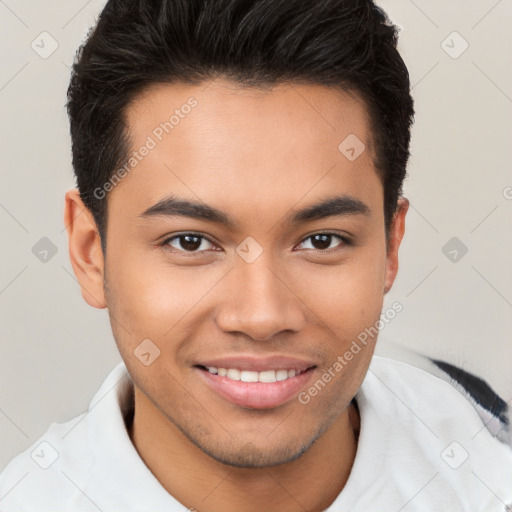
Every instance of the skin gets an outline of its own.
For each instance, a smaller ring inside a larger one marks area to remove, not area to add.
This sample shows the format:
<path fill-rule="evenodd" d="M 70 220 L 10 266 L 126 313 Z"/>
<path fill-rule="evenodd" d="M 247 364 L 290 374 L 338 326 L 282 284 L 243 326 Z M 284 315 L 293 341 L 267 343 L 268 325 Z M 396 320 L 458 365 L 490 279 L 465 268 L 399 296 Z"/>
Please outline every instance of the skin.
<path fill-rule="evenodd" d="M 134 150 L 142 145 L 155 128 L 193 95 L 199 103 L 108 195 L 107 251 L 104 258 L 94 220 L 74 189 L 66 193 L 65 220 L 69 237 L 69 256 L 86 302 L 95 308 L 107 308 L 117 346 L 135 385 L 135 414 L 130 436 L 142 459 L 169 493 L 186 506 L 200 511 L 321 511 L 330 505 L 346 484 L 356 453 L 360 417 L 351 401 L 365 377 L 375 346 L 376 336 L 305 406 L 296 397 L 275 408 L 257 409 L 235 405 L 222 398 L 203 382 L 194 366 L 199 361 L 224 355 L 289 355 L 315 362 L 305 389 L 315 383 L 362 332 L 379 321 L 384 296 L 393 284 L 398 268 L 398 251 L 404 232 L 409 200 L 400 198 L 386 250 L 382 184 L 375 170 L 373 145 L 365 104 L 355 95 L 316 85 L 282 84 L 265 90 L 241 87 L 220 78 L 203 85 L 158 85 L 146 90 L 127 108 L 126 117 Z M 210 221 L 178 216 L 141 217 L 142 213 L 169 194 L 215 207 L 233 218 L 236 224 L 232 229 Z M 334 195 L 347 194 L 367 204 L 370 214 L 341 215 L 290 225 L 282 220 L 289 214 Z M 349 134 L 356 134 L 367 148 L 355 161 L 349 161 L 337 148 Z M 192 254 L 176 239 L 168 246 L 157 245 L 174 234 L 199 233 L 208 238 Z M 143 339 L 150 339 L 162 353 L 147 367 L 133 353 Z M 246 263 L 235 250 L 250 235 L 264 251 L 253 263 Z M 334 236 L 327 250 L 308 237 L 328 231 L 351 237 L 351 246 Z"/>

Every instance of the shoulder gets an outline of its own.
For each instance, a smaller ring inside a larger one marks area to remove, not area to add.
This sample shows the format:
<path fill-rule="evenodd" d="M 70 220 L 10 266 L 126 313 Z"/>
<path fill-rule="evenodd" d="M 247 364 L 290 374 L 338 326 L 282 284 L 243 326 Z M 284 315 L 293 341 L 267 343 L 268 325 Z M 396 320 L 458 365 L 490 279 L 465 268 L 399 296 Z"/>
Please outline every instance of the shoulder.
<path fill-rule="evenodd" d="M 412 507 L 415 510 L 435 504 L 442 506 L 449 504 L 452 510 L 504 511 L 504 503 L 512 504 L 512 447 L 487 426 L 481 408 L 497 419 L 503 430 L 507 427 L 507 410 L 492 389 L 478 380 L 469 382 L 479 384 L 475 387 L 458 374 L 455 380 L 440 369 L 439 365 L 421 355 L 417 355 L 406 362 L 374 354 L 366 377 L 356 397 L 361 413 L 361 432 L 359 452 L 359 469 L 353 479 L 364 483 L 373 478 L 375 488 L 397 503 L 407 502 L 407 496 L 421 490 Z M 493 398 L 489 403 L 482 395 Z M 368 492 L 372 500 L 377 494 Z M 492 404 L 502 405 L 496 409 Z"/>
<path fill-rule="evenodd" d="M 432 364 L 432 373 L 451 384 L 456 389 L 471 403 L 481 418 L 487 430 L 494 436 L 502 442 L 512 447 L 512 433 L 510 417 L 510 408 L 503 398 L 482 378 L 455 365 L 442 360 L 429 358 L 429 360 Z"/>
<path fill-rule="evenodd" d="M 80 467 L 85 471 L 87 464 L 87 443 L 83 436 L 79 435 L 66 440 L 67 435 L 71 433 L 74 427 L 84 419 L 86 412 L 64 423 L 52 423 L 44 434 L 25 450 L 12 459 L 0 474 L 0 506 L 2 510 L 10 511 L 15 510 L 21 512 L 34 510 L 34 502 L 38 503 L 38 510 L 45 511 L 58 511 L 63 510 L 62 506 L 81 503 L 80 490 L 75 486 L 67 473 L 66 468 L 71 467 L 75 468 Z M 74 510 L 89 510 L 86 508 L 77 508 Z"/>
<path fill-rule="evenodd" d="M 419 353 L 408 351 L 402 351 L 399 360 L 392 358 L 380 356 L 374 356 L 372 363 L 372 368 L 375 373 L 399 388 L 406 387 L 414 391 L 418 400 L 433 402 L 432 406 L 448 412 L 451 407 L 456 407 L 459 414 L 464 413 L 480 420 L 476 421 L 495 438 L 512 449 L 512 431 L 509 404 L 491 386 L 485 379 L 454 364 L 440 359 L 431 358 Z"/>
<path fill-rule="evenodd" d="M 392 386 L 406 394 L 413 394 L 415 403 L 423 402 L 433 410 L 449 412 L 451 407 L 457 407 L 458 414 L 464 414 L 473 418 L 481 425 L 495 438 L 512 449 L 512 436 L 509 405 L 483 378 L 460 367 L 455 364 L 439 359 L 431 358 L 419 353 L 403 350 L 398 358 L 385 357 L 381 355 L 374 355 L 370 368 L 382 385 Z"/>
<path fill-rule="evenodd" d="M 46 432 L 26 449 L 11 460 L 0 474 L 0 510 L 5 512 L 44 511 L 54 512 L 98 510 L 87 496 L 87 491 L 91 484 L 91 479 L 98 470 L 102 450 L 114 449 L 126 436 L 119 404 L 119 397 L 126 394 L 129 382 L 124 366 L 120 364 L 111 371 L 94 396 L 87 411 L 65 422 L 59 423 L 51 423 Z"/>

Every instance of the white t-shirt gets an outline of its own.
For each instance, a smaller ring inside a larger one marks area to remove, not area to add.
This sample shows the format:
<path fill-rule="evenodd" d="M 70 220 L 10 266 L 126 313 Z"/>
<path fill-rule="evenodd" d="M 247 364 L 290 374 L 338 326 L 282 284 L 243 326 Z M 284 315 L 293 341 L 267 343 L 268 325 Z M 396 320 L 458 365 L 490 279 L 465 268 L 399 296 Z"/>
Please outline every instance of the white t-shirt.
<path fill-rule="evenodd" d="M 413 511 L 444 512 L 506 512 L 506 504 L 512 504 L 512 449 L 491 434 L 470 402 L 448 382 L 412 365 L 375 355 L 367 375 L 356 397 L 361 417 L 361 426 L 355 462 L 346 485 L 335 501 L 327 510 L 331 512 L 409 512 Z M 165 490 L 139 456 L 128 435 L 124 418 L 132 412 L 133 384 L 124 366 L 121 362 L 109 374 L 92 400 L 88 411 L 65 423 L 52 423 L 46 433 L 28 449 L 11 460 L 0 476 L 0 511 L 5 512 L 82 512 L 175 512 L 188 510 Z"/>

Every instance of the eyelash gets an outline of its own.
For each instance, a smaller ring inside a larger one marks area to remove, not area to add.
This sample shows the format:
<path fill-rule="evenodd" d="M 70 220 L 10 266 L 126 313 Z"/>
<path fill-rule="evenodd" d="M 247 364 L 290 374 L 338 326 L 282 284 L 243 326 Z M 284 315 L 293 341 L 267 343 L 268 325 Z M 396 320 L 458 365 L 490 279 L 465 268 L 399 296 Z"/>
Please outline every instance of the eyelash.
<path fill-rule="evenodd" d="M 168 248 L 171 252 L 175 252 L 190 255 L 198 255 L 207 251 L 195 251 L 175 250 L 174 248 L 170 248 L 169 243 L 174 240 L 190 235 L 200 238 L 202 240 L 207 240 L 210 244 L 216 245 L 209 238 L 199 233 L 191 232 L 187 232 L 178 235 L 174 235 L 167 238 L 162 242 L 159 245 L 164 248 Z M 352 240 L 345 236 L 332 232 L 327 231 L 325 232 L 322 231 L 309 235 L 300 241 L 298 245 L 300 245 L 306 241 L 318 235 L 326 235 L 335 237 L 341 240 L 342 243 L 340 248 L 322 249 L 305 249 L 307 250 L 311 250 L 322 253 L 328 253 L 340 250 L 345 246 L 349 246 L 353 245 Z"/>

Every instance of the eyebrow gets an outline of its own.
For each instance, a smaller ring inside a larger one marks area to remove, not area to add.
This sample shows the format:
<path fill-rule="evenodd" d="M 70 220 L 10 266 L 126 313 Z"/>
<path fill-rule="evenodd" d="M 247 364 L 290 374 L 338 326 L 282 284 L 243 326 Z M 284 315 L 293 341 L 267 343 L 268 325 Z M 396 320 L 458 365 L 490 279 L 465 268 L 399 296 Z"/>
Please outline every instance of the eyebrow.
<path fill-rule="evenodd" d="M 144 218 L 150 218 L 160 216 L 181 216 L 217 223 L 234 230 L 236 223 L 229 215 L 214 207 L 201 203 L 178 198 L 174 196 L 168 196 L 144 211 L 139 217 Z M 364 202 L 352 196 L 342 195 L 327 198 L 318 203 L 300 210 L 294 210 L 284 217 L 284 222 L 291 225 L 337 216 L 347 216 L 358 215 L 371 216 L 371 210 Z"/>

